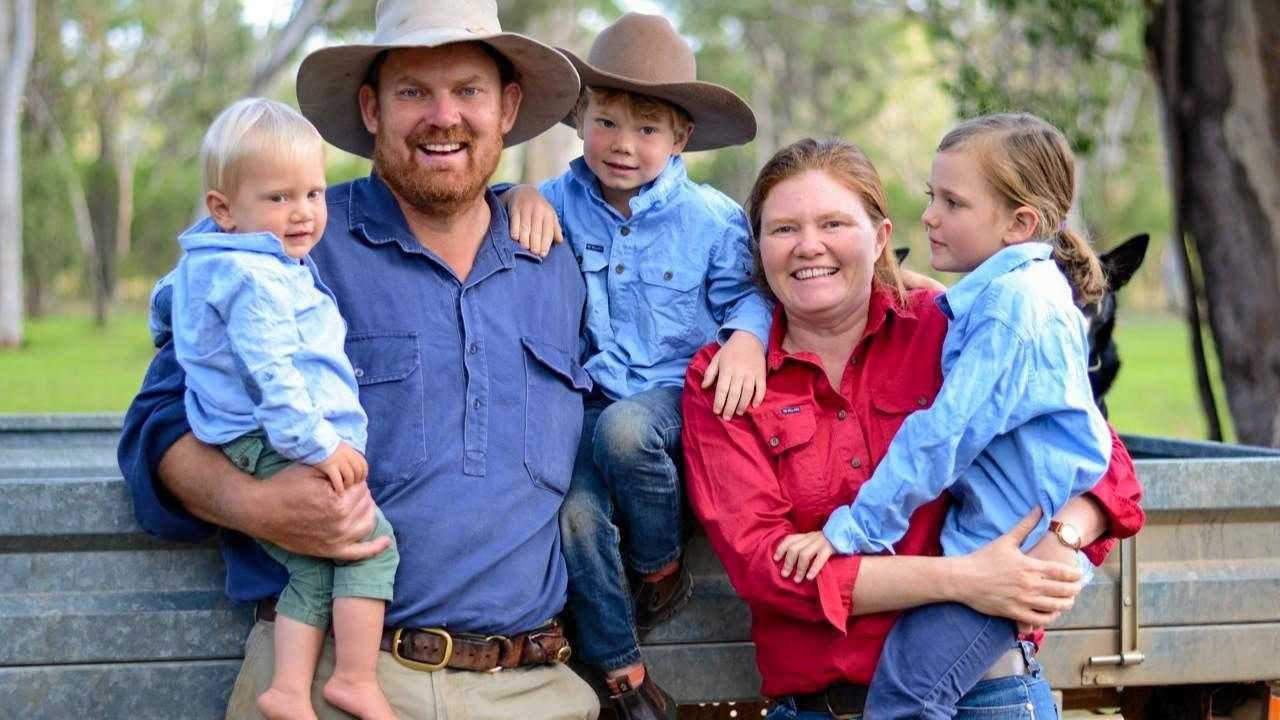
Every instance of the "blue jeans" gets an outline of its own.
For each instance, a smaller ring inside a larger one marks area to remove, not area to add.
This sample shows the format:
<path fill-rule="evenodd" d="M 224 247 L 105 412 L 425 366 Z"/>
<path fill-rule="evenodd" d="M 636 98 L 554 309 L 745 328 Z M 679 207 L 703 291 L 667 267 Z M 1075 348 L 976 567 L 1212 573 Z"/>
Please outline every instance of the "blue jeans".
<path fill-rule="evenodd" d="M 576 657 L 609 671 L 641 661 L 627 568 L 640 574 L 656 572 L 680 557 L 682 542 L 682 494 L 679 473 L 682 420 L 679 387 L 661 387 L 617 401 L 588 400 L 584 409 L 583 429 L 570 486 L 559 515 L 564 553 L 569 574 L 568 607 L 573 620 L 573 645 Z"/>
<path fill-rule="evenodd" d="M 916 607 L 902 614 L 888 635 L 867 697 L 867 706 L 876 720 L 945 720 L 954 717 L 957 704 L 1001 655 L 1017 645 L 1016 630 L 1012 621 L 982 614 L 960 603 L 937 603 Z"/>
<path fill-rule="evenodd" d="M 1034 657 L 1032 644 L 1024 642 L 1020 644 L 1030 674 L 991 679 L 979 682 L 961 698 L 955 708 L 955 720 L 1059 720 L 1050 685 L 1042 678 L 1042 669 Z M 830 720 L 833 716 L 825 712 L 798 711 L 791 697 L 780 698 L 767 715 L 767 720 Z M 872 712 L 861 715 L 843 716 L 843 720 L 879 720 L 881 716 Z"/>

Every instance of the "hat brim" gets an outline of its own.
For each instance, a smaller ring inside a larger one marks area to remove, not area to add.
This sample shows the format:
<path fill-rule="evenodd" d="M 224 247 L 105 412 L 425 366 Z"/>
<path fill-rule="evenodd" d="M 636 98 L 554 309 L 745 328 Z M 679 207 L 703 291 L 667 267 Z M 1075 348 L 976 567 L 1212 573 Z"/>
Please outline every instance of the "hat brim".
<path fill-rule="evenodd" d="M 755 138 L 757 131 L 756 119 L 750 107 L 735 92 L 717 84 L 699 81 L 661 84 L 641 82 L 596 69 L 570 51 L 563 48 L 556 48 L 567 58 L 579 75 L 583 87 L 607 88 L 626 91 L 653 97 L 675 104 L 689 113 L 695 126 L 693 134 L 685 148 L 686 151 L 701 151 L 745 144 Z M 571 111 L 560 121 L 576 129 L 576 119 Z"/>
<path fill-rule="evenodd" d="M 437 28 L 400 39 L 393 44 L 373 44 L 338 46 L 316 50 L 305 58 L 298 71 L 296 87 L 300 110 L 316 127 L 324 139 L 339 148 L 367 158 L 372 156 L 375 137 L 365 129 L 358 102 L 358 92 L 375 57 L 382 51 L 400 48 L 436 47 L 463 42 L 484 42 L 512 62 L 522 91 L 521 104 L 513 127 L 504 137 L 504 147 L 510 147 L 534 138 L 560 121 L 575 105 L 580 89 L 579 78 L 571 63 L 556 50 L 525 36 L 513 33 L 477 34 L 462 30 Z"/>

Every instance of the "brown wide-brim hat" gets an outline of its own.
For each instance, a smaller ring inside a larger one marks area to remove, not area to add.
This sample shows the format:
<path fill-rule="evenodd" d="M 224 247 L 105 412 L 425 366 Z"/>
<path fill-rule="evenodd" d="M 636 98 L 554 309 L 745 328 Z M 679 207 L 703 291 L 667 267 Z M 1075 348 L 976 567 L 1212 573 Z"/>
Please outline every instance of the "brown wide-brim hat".
<path fill-rule="evenodd" d="M 754 139 L 757 129 L 755 116 L 747 103 L 731 90 L 713 83 L 697 81 L 694 52 L 666 19 L 657 15 L 628 13 L 602 31 L 594 42 L 585 61 L 566 49 L 559 48 L 578 71 L 583 87 L 616 89 L 658 98 L 678 106 L 691 115 L 695 128 L 685 149 L 689 151 L 707 150 L 744 144 Z M 571 111 L 562 121 L 572 127 L 577 125 Z"/>
<path fill-rule="evenodd" d="M 520 34 L 501 32 L 495 0 L 379 0 L 376 7 L 375 36 L 370 44 L 327 47 L 311 53 L 303 61 L 298 72 L 296 90 L 300 109 L 329 143 L 359 156 L 372 157 L 375 137 L 364 127 L 357 95 L 377 54 L 389 49 L 435 47 L 464 42 L 484 42 L 511 62 L 522 90 L 522 99 L 513 128 L 504 136 L 504 146 L 509 147 L 530 140 L 556 124 L 574 107 L 581 87 L 574 67 L 555 49 Z"/>

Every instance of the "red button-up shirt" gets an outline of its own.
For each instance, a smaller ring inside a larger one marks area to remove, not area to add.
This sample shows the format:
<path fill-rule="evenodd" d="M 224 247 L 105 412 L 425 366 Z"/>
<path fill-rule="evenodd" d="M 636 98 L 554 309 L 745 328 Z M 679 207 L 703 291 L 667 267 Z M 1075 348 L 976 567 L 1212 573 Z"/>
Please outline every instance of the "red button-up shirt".
<path fill-rule="evenodd" d="M 714 391 L 699 389 L 715 346 L 704 347 L 689 366 L 683 402 L 686 479 L 690 501 L 736 590 L 750 606 L 763 694 L 770 697 L 815 691 L 838 682 L 870 683 L 886 636 L 898 613 L 886 612 L 851 617 L 853 588 L 858 578 L 860 556 L 834 556 L 811 583 L 783 579 L 772 555 L 779 541 L 788 534 L 819 530 L 835 507 L 850 503 L 883 456 L 907 414 L 930 405 L 941 385 L 941 348 L 948 324 L 929 291 L 912 291 L 901 306 L 885 291 L 872 292 L 864 336 L 855 347 L 837 390 L 832 388 L 818 356 L 808 352 L 789 353 L 781 347 L 787 324 L 780 308 L 776 312 L 767 355 L 767 392 L 763 405 L 725 423 L 713 411 Z M 1117 538 L 1133 535 L 1142 527 L 1141 492 L 1129 454 L 1114 434 L 1111 467 L 1091 493 L 1109 517 L 1108 535 L 1084 549 L 1095 565 L 1102 562 Z M 907 533 L 895 548 L 899 555 L 940 555 L 939 535 L 950 497 L 945 494 L 915 511 Z"/>

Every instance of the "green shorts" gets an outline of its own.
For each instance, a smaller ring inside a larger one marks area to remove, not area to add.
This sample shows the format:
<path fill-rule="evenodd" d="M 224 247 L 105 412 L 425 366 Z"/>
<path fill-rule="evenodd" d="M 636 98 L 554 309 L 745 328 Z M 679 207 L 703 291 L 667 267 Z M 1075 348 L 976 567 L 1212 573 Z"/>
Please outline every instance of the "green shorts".
<path fill-rule="evenodd" d="M 264 540 L 257 540 L 271 557 L 283 565 L 289 573 L 288 583 L 282 591 L 276 607 L 276 613 L 315 627 L 327 627 L 330 622 L 332 599 L 342 597 L 362 597 L 391 601 L 393 594 L 394 580 L 399 557 L 392 528 L 380 510 L 376 510 L 376 526 L 364 540 L 386 536 L 391 538 L 391 544 L 386 550 L 370 558 L 351 563 L 336 563 L 330 560 L 295 554 Z M 237 438 L 221 448 L 236 466 L 262 480 L 266 480 L 294 462 L 271 447 L 262 432 L 256 431 Z"/>

